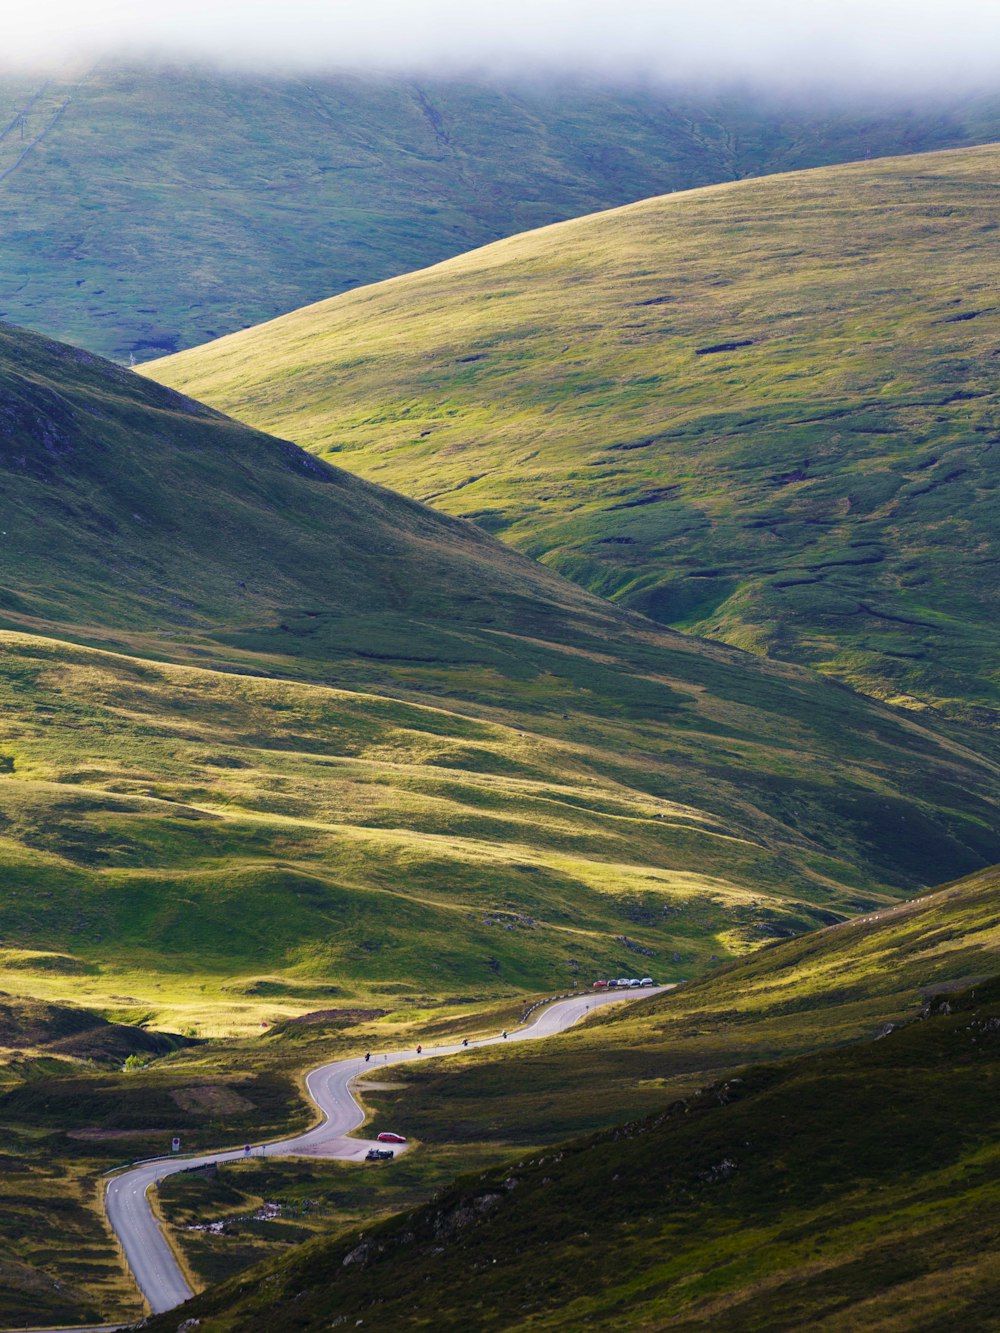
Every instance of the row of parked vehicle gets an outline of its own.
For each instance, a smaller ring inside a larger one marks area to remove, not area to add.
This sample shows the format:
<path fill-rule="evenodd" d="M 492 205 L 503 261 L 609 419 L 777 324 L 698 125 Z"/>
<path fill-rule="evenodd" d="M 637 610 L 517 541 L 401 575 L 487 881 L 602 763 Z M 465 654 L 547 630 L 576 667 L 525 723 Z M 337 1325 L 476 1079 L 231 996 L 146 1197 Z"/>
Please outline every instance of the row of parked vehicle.
<path fill-rule="evenodd" d="M 637 988 L 651 986 L 655 984 L 651 976 L 642 978 L 623 978 L 595 981 L 592 989 L 599 990 L 614 989 Z"/>

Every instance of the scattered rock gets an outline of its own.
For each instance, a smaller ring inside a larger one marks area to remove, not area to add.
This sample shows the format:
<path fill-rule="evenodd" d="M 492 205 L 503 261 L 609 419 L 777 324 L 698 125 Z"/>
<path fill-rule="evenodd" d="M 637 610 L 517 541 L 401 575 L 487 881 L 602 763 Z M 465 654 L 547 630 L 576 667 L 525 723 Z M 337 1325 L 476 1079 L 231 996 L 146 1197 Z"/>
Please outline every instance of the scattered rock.
<path fill-rule="evenodd" d="M 707 1183 L 718 1183 L 728 1178 L 738 1169 L 737 1163 L 727 1156 L 721 1162 L 701 1173 L 698 1178 Z"/>
<path fill-rule="evenodd" d="M 613 938 L 631 952 L 642 956 L 655 957 L 657 952 L 654 949 L 644 946 L 624 935 L 618 935 Z"/>
<path fill-rule="evenodd" d="M 365 1265 L 374 1254 L 379 1252 L 371 1240 L 365 1240 L 346 1255 L 341 1264 L 346 1267 L 355 1264 Z"/>

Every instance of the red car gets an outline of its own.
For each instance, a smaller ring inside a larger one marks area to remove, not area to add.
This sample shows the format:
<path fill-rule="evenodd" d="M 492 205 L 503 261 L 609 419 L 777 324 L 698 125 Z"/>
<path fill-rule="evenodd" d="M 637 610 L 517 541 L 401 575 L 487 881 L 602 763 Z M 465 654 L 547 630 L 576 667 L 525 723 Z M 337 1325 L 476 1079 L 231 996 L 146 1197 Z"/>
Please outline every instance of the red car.
<path fill-rule="evenodd" d="M 596 990 L 608 989 L 608 982 L 601 980 L 594 982 L 592 988 Z"/>
<path fill-rule="evenodd" d="M 392 1132 L 382 1132 L 377 1135 L 377 1141 L 385 1143 L 406 1143 L 407 1139 L 403 1136 Z"/>

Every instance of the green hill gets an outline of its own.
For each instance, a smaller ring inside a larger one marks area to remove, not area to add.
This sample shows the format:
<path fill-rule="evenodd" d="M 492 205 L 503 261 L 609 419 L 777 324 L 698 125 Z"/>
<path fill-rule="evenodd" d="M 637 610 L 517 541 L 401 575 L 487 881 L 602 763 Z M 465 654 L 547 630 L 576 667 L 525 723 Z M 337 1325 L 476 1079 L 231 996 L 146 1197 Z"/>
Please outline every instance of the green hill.
<path fill-rule="evenodd" d="M 425 1207 L 335 1238 L 308 1243 L 283 1260 L 263 1265 L 148 1323 L 151 1330 L 174 1330 L 185 1317 L 206 1333 L 328 1329 L 334 1323 L 404 1329 L 468 1330 L 562 1329 L 596 1325 L 635 1329 L 812 1330 L 947 1333 L 956 1328 L 982 1333 L 995 1328 L 998 1278 L 995 1260 L 999 1118 L 995 1087 L 1000 1071 L 1000 986 L 994 981 L 953 998 L 926 1021 L 913 1023 L 881 1041 L 771 1066 L 756 1067 L 642 1120 L 464 1179 Z"/>
<path fill-rule="evenodd" d="M 78 349 L 0 326 L 0 387 L 3 391 L 0 466 L 5 483 L 3 564 L 0 568 L 0 612 L 19 625 L 91 626 L 98 637 L 130 629 L 188 640 L 239 633 L 336 640 L 338 617 L 434 617 L 498 630 L 525 627 L 584 610 L 603 619 L 601 605 L 534 563 L 511 554 L 466 523 L 456 522 L 327 467 L 291 444 L 269 438 Z M 295 621 L 279 630 L 280 611 Z"/>
<path fill-rule="evenodd" d="M 405 1125 L 409 1133 L 430 1144 L 474 1142 L 485 1135 L 514 1149 L 603 1128 L 611 1121 L 654 1111 L 670 1098 L 685 1095 L 730 1076 L 747 1062 L 764 1063 L 878 1037 L 894 1025 L 914 1019 L 932 998 L 962 989 L 996 973 L 1000 964 L 1000 870 L 994 867 L 920 899 L 792 939 L 773 942 L 748 957 L 711 970 L 667 995 L 600 1015 L 546 1047 L 525 1045 L 507 1052 L 502 1061 L 485 1053 L 393 1073 L 397 1089 L 365 1093 L 379 1126 Z"/>
<path fill-rule="evenodd" d="M 516 237 L 420 273 L 334 299 L 154 365 L 149 373 L 367 476 L 476 522 L 580 583 L 668 624 L 822 670 L 871 695 L 992 725 L 998 716 L 996 357 L 1000 328 L 991 275 L 1000 148 L 986 147 L 739 182 L 646 202 Z"/>
<path fill-rule="evenodd" d="M 74 1006 L 48 1004 L 0 992 L 0 1066 L 11 1062 L 13 1080 L 18 1066 L 30 1068 L 33 1061 L 64 1057 L 70 1060 L 80 1060 L 121 1063 L 131 1054 L 141 1052 L 151 1055 L 160 1055 L 172 1049 L 173 1044 L 167 1037 L 132 1026 L 110 1023 L 99 1014 Z M 3 962 L 30 961 L 40 968 L 45 965 L 43 958 L 25 959 L 24 955 L 7 955 Z M 67 961 L 50 955 L 48 963 L 57 967 Z"/>
<path fill-rule="evenodd" d="M 334 1164 L 257 1161 L 249 1172 L 241 1163 L 212 1181 L 186 1179 L 159 1199 L 194 1270 L 212 1281 L 315 1231 L 368 1230 L 375 1218 L 425 1201 L 463 1170 L 477 1172 L 549 1144 L 664 1109 L 671 1101 L 740 1074 L 739 1069 L 876 1036 L 933 1004 L 995 970 L 1000 939 L 1000 880 L 994 869 L 910 904 L 774 945 L 660 998 L 603 1014 L 556 1041 L 484 1050 L 429 1066 L 394 1069 L 392 1087 L 366 1087 L 361 1096 L 374 1113 L 372 1128 L 399 1128 L 420 1141 L 419 1149 L 384 1176 Z M 21 1175 L 1 1172 L 0 1248 L 63 1281 L 73 1274 L 105 1312 L 125 1317 L 127 1292 L 106 1282 L 115 1262 L 95 1220 L 81 1215 L 99 1174 L 126 1157 L 162 1151 L 165 1126 L 176 1125 L 189 1149 L 279 1134 L 304 1123 L 297 1071 L 338 1055 L 492 1032 L 516 1022 L 521 1006 L 510 1001 L 470 1015 L 457 1006 L 395 995 L 377 1008 L 346 1007 L 315 986 L 314 1002 L 337 1006 L 306 1021 L 277 1025 L 267 1040 L 221 1041 L 176 1052 L 138 1075 L 114 1076 L 88 1069 L 42 1071 L 0 1098 L 0 1110 Z M 219 1237 L 189 1232 L 186 1223 L 255 1210 L 265 1198 L 286 1201 L 282 1226 L 243 1222 Z M 0 1285 L 0 1306 L 12 1324 L 32 1306 Z M 77 1216 L 71 1230 L 50 1200 L 64 1196 L 71 1182 Z M 76 1267 L 74 1240 L 85 1233 L 90 1263 Z M 305 1217 L 301 1207 L 307 1197 L 316 1208 Z M 188 1095 L 198 1088 L 204 1104 Z"/>
<path fill-rule="evenodd" d="M 996 764 L 957 731 L 930 729 L 798 669 L 683 637 L 604 603 L 468 525 L 383 491 L 87 354 L 7 329 L 0 340 L 5 427 L 0 467 L 5 503 L 2 645 L 4 827 L 0 939 L 21 953 L 0 975 L 7 989 L 59 1001 L 68 983 L 51 956 L 65 958 L 79 1002 L 202 1032 L 243 1030 L 308 1007 L 320 983 L 352 996 L 501 994 L 569 985 L 596 972 L 654 968 L 665 980 L 750 949 L 770 932 L 798 932 L 999 860 Z"/>
<path fill-rule="evenodd" d="M 801 99 L 575 81 L 331 75 L 229 74 L 214 69 L 102 65 L 45 79 L 0 73 L 0 316 L 123 360 L 173 352 L 341 291 L 417 268 L 521 230 L 668 191 L 767 172 L 889 153 L 980 142 L 1000 137 L 1000 105 L 995 97 Z"/>
<path fill-rule="evenodd" d="M 476 1050 L 432 1064 L 396 1068 L 389 1088 L 377 1072 L 361 1084 L 361 1097 L 372 1114 L 366 1133 L 395 1128 L 418 1140 L 419 1151 L 407 1156 L 403 1172 L 352 1185 L 349 1172 L 306 1185 L 307 1192 L 327 1191 L 327 1216 L 313 1225 L 329 1235 L 426 1201 L 442 1184 L 437 1165 L 443 1160 L 468 1173 L 566 1139 L 659 1111 L 675 1100 L 741 1076 L 741 1070 L 883 1037 L 995 972 L 1000 962 L 1000 872 L 995 867 L 919 900 L 769 946 L 655 999 L 604 1010 L 557 1041 Z M 297 1168 L 261 1164 L 248 1178 L 241 1169 L 160 1196 L 172 1224 L 185 1222 L 173 1208 L 180 1203 L 205 1220 L 222 1215 L 240 1193 L 292 1201 Z M 179 1225 L 174 1240 L 206 1282 L 219 1281 L 282 1249 L 281 1231 L 256 1235 L 257 1249 L 238 1228 L 212 1241 Z M 315 1026 L 294 1023 L 253 1057 L 277 1056 L 292 1034 L 316 1042 Z M 424 1038 L 445 1037 L 447 1020 L 426 1016 Z M 185 1055 L 167 1061 L 177 1078 L 191 1058 Z M 57 1107 L 63 1097 L 50 1085 L 45 1104 Z M 377 1035 L 373 1045 L 393 1048 L 394 1037 Z"/>

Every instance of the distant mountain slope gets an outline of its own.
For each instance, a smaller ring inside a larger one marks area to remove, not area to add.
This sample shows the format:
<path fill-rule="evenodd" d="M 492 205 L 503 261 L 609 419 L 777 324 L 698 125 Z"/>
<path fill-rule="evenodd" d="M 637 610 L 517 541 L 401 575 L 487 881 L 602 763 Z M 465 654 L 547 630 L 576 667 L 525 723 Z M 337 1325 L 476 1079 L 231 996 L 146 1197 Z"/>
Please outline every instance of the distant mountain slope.
<path fill-rule="evenodd" d="M 479 523 L 582 583 L 669 624 L 822 669 L 874 695 L 994 724 L 1000 716 L 1000 596 L 997 493 L 1000 314 L 994 277 L 994 195 L 1000 182 L 1000 149 L 989 147 L 749 181 L 646 202 L 514 238 L 418 274 L 338 298 L 152 366 L 149 373 L 370 476 Z"/>
<path fill-rule="evenodd" d="M 174 1025 L 256 1024 L 265 994 L 288 999 L 322 979 L 354 997 L 427 988 L 441 995 L 566 985 L 597 970 L 648 968 L 674 977 L 752 947 L 769 931 L 799 931 L 999 860 L 1000 776 L 986 744 L 900 716 L 802 670 L 675 634 L 598 599 L 466 524 L 384 491 L 92 356 L 8 329 L 0 338 L 0 482 L 4 497 L 0 687 L 3 694 L 0 940 L 43 958 L 36 970 L 19 962 L 15 979 L 21 991 L 58 999 L 68 983 L 43 957 L 64 956 L 81 1003 L 124 995 Z"/>
<path fill-rule="evenodd" d="M 995 980 L 951 999 L 949 1005 L 880 1041 L 766 1067 L 756 1067 L 641 1120 L 466 1178 L 420 1209 L 333 1238 L 316 1241 L 232 1279 L 149 1324 L 152 1333 L 196 1318 L 203 1333 L 329 1329 L 333 1310 L 346 1327 L 374 1324 L 396 1330 L 562 1330 L 595 1326 L 631 1329 L 850 1333 L 993 1332 L 1000 1287 L 996 1258 L 1000 1114 L 994 1086 L 1000 1074 L 1000 984 Z"/>
<path fill-rule="evenodd" d="M 981 142 L 1000 136 L 1000 102 L 996 97 L 829 102 L 576 82 L 335 75 L 296 78 L 190 69 L 104 66 L 69 77 L 0 77 L 0 316 L 124 360 L 176 351 L 340 291 L 414 269 L 521 230 L 671 190 L 773 171 L 896 152 Z"/>

